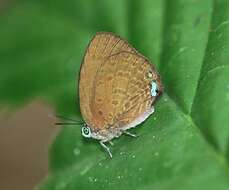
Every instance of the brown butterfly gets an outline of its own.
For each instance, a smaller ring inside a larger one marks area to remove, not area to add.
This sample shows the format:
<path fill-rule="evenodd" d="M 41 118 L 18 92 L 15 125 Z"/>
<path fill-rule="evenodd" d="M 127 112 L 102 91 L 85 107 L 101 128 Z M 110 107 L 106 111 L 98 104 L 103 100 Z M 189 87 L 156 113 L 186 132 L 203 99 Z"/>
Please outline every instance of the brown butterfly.
<path fill-rule="evenodd" d="M 162 93 L 163 89 L 159 75 L 154 67 L 149 60 L 136 51 L 129 43 L 118 36 L 111 33 L 103 32 L 96 34 L 92 39 L 89 44 L 83 59 L 80 72 L 79 87 L 80 108 L 82 116 L 85 122 L 82 127 L 82 134 L 84 137 L 97 139 L 105 150 L 108 152 L 110 157 L 113 157 L 109 149 L 105 144 L 105 142 L 111 142 L 114 137 L 118 137 L 123 133 L 127 134 L 134 137 L 137 136 L 125 130 L 137 126 L 150 116 L 154 111 L 153 105 L 155 101 Z"/>

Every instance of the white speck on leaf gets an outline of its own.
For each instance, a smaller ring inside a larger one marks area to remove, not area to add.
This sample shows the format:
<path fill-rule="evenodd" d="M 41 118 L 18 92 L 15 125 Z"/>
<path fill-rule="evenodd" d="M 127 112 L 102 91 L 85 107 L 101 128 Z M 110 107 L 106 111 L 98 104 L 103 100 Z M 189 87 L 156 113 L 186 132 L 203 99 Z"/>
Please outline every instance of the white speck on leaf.
<path fill-rule="evenodd" d="M 120 155 L 124 155 L 124 152 L 120 152 Z"/>
<path fill-rule="evenodd" d="M 74 155 L 78 156 L 80 153 L 80 149 L 78 148 L 74 148 L 73 153 L 74 151 Z"/>

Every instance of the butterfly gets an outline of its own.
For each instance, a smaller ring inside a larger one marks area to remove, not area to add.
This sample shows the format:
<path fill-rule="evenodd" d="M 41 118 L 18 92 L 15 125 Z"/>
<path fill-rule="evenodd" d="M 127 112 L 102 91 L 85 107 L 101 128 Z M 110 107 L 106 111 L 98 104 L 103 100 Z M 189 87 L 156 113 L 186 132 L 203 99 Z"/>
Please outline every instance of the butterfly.
<path fill-rule="evenodd" d="M 138 125 L 148 118 L 154 111 L 154 103 L 163 92 L 163 88 L 160 77 L 154 65 L 150 63 L 150 61 L 139 53 L 125 40 L 114 34 L 106 32 L 100 32 L 95 35 L 90 42 L 87 48 L 81 65 L 79 81 L 79 95 L 81 115 L 82 115 L 84 122 L 81 129 L 82 135 L 87 138 L 93 138 L 98 140 L 101 145 L 108 153 L 111 159 L 113 157 L 109 147 L 104 143 L 109 142 L 112 144 L 111 140 L 116 137 L 118 137 L 124 133 L 133 137 L 137 136 L 127 131 L 127 130 Z"/>

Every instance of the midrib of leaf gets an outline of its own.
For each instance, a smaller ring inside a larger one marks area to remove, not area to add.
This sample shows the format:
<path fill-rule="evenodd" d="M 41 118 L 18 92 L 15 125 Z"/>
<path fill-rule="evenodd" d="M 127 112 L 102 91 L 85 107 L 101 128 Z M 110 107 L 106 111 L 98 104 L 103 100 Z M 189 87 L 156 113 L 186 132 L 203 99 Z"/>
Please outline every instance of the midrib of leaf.
<path fill-rule="evenodd" d="M 189 116 L 191 119 L 194 125 L 199 129 L 199 133 L 202 134 L 203 138 L 205 139 L 207 143 L 211 145 L 215 152 L 221 156 L 219 157 L 222 157 L 224 161 L 224 163 L 227 163 L 225 158 L 217 149 L 217 147 L 216 142 L 215 142 L 213 137 L 209 134 L 207 135 L 203 133 L 204 132 L 200 130 L 200 126 L 199 126 L 195 123 L 193 118 L 192 118 L 191 114 L 193 110 L 193 104 L 197 96 L 198 87 L 201 81 L 201 74 L 203 67 L 204 62 L 207 50 L 209 45 L 209 41 L 210 35 L 211 34 L 207 33 L 207 40 L 204 52 L 204 55 L 201 62 L 201 65 L 199 74 L 196 87 L 194 93 L 193 100 L 191 104 L 190 113 L 189 111 Z M 215 2 L 213 2 L 212 5 L 212 11 L 210 20 L 209 31 L 213 21 L 212 15 L 214 15 L 215 9 Z"/>
<path fill-rule="evenodd" d="M 163 24 L 163 39 L 161 56 L 160 71 L 164 83 L 168 93 L 181 107 L 185 113 L 191 113 L 191 108 L 194 98 L 195 92 L 200 74 L 205 52 L 207 47 L 209 30 L 211 19 L 213 6 L 212 1 L 207 1 L 207 0 L 195 2 L 190 0 L 181 1 L 177 0 L 173 2 L 166 0 L 165 3 L 164 19 Z"/>
<path fill-rule="evenodd" d="M 191 126 L 197 130 L 200 135 L 201 133 L 201 135 L 205 141 L 208 148 L 214 152 L 216 153 L 214 154 L 216 154 L 218 158 L 217 163 L 218 161 L 220 165 L 222 162 L 225 167 L 226 165 L 226 168 L 229 168 L 227 161 L 227 160 L 223 154 L 216 150 L 214 146 L 213 147 L 211 143 L 209 143 L 209 142 L 205 137 L 198 126 L 197 125 L 194 121 L 191 115 L 190 114 L 186 114 L 183 110 L 184 109 L 181 109 L 180 105 L 176 103 L 176 101 L 172 100 L 174 99 L 170 97 L 169 94 L 166 94 L 169 98 L 171 102 L 175 105 L 180 114 L 185 120 L 186 122 L 190 124 L 190 126 Z"/>
<path fill-rule="evenodd" d="M 201 68 L 198 79 L 198 82 L 195 91 L 194 97 L 192 102 L 190 114 L 192 114 L 194 109 L 194 104 L 193 104 L 197 98 L 198 94 L 198 88 L 203 81 L 211 74 L 226 67 L 228 67 L 229 66 L 224 64 L 222 65 L 216 66 L 213 68 L 204 73 L 204 65 L 207 59 L 208 55 L 208 49 L 210 49 L 212 45 L 210 42 L 210 39 L 212 36 L 215 37 L 213 32 L 214 32 L 220 28 L 221 26 L 226 25 L 228 24 L 228 20 L 221 23 L 214 29 L 210 28 L 214 26 L 214 15 L 216 15 L 216 10 L 217 12 L 216 5 L 217 1 L 213 1 L 212 6 L 211 22 L 210 23 L 209 31 L 213 31 L 208 33 L 208 39 L 205 50 L 204 57 L 202 61 Z M 226 155 L 221 152 L 216 141 L 216 140 L 213 135 L 209 130 L 204 131 L 206 132 L 205 133 L 201 130 L 200 131 L 203 136 L 209 144 L 211 144 L 214 149 L 218 155 L 219 154 L 222 158 L 223 157 L 224 162 L 227 164 L 228 167 L 229 162 L 227 161 L 229 161 L 226 157 Z M 201 129 L 201 127 L 202 126 L 197 126 L 199 125 L 195 123 L 194 120 L 191 115 L 189 116 L 193 119 L 192 120 L 199 129 Z M 205 73 L 204 74 L 204 75 L 201 74 Z"/>
<path fill-rule="evenodd" d="M 193 104 L 196 98 L 197 94 L 198 87 L 200 83 L 206 76 L 207 75 L 212 72 L 216 69 L 221 69 L 225 67 L 225 65 L 218 67 L 214 68 L 210 70 L 205 74 L 204 78 L 201 79 L 201 74 L 203 67 L 204 62 L 206 54 L 209 44 L 209 39 L 211 34 L 209 34 L 210 32 L 205 35 L 207 35 L 207 39 L 204 52 L 204 56 L 202 58 L 200 70 L 198 74 L 198 78 L 194 93 L 193 100 L 191 103 L 190 111 L 187 113 L 185 113 L 185 109 L 182 108 L 180 104 L 175 101 L 170 95 L 168 92 L 167 95 L 170 99 L 176 106 L 180 113 L 183 118 L 195 128 L 196 128 L 201 135 L 204 139 L 209 149 L 213 150 L 219 159 L 218 160 L 219 163 L 223 163 L 226 167 L 228 170 L 229 166 L 224 154 L 218 150 L 213 138 L 209 137 L 208 137 L 200 130 L 200 126 L 197 125 L 191 115 L 193 108 Z M 215 9 L 215 3 L 216 2 L 212 3 L 212 11 L 210 21 L 209 29 L 210 31 L 210 26 L 212 26 L 213 18 L 213 16 L 216 10 Z M 162 56 L 167 52 L 164 52 L 164 48 L 162 48 L 161 56 L 160 60 L 162 60 Z M 166 31 L 166 24 L 165 19 L 163 24 L 164 28 L 164 31 Z M 170 14 L 166 12 L 168 11 L 164 11 L 164 19 L 166 16 L 165 14 Z M 165 1 L 165 7 L 167 6 L 168 2 L 169 1 Z M 224 25 L 229 23 L 227 22 L 223 22 Z M 164 34 L 163 33 L 165 39 L 165 32 Z M 220 27 L 222 24 L 221 22 L 221 24 Z M 217 28 L 218 29 L 219 25 Z"/>

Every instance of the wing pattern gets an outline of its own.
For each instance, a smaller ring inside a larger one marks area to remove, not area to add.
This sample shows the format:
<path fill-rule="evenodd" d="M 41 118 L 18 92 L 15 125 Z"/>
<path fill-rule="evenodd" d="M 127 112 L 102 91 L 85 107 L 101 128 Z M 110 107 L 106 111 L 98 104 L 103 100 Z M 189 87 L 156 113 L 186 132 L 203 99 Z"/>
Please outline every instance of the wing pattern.
<path fill-rule="evenodd" d="M 98 33 L 92 40 L 89 45 L 84 58 L 80 73 L 79 89 L 81 113 L 86 123 L 95 131 L 99 131 L 102 129 L 116 128 L 131 123 L 134 119 L 142 114 L 147 110 L 151 108 L 152 104 L 155 100 L 155 97 L 152 97 L 150 93 L 150 85 L 153 80 L 158 81 L 161 85 L 159 76 L 154 67 L 146 58 L 142 56 L 124 40 L 109 33 Z"/>

